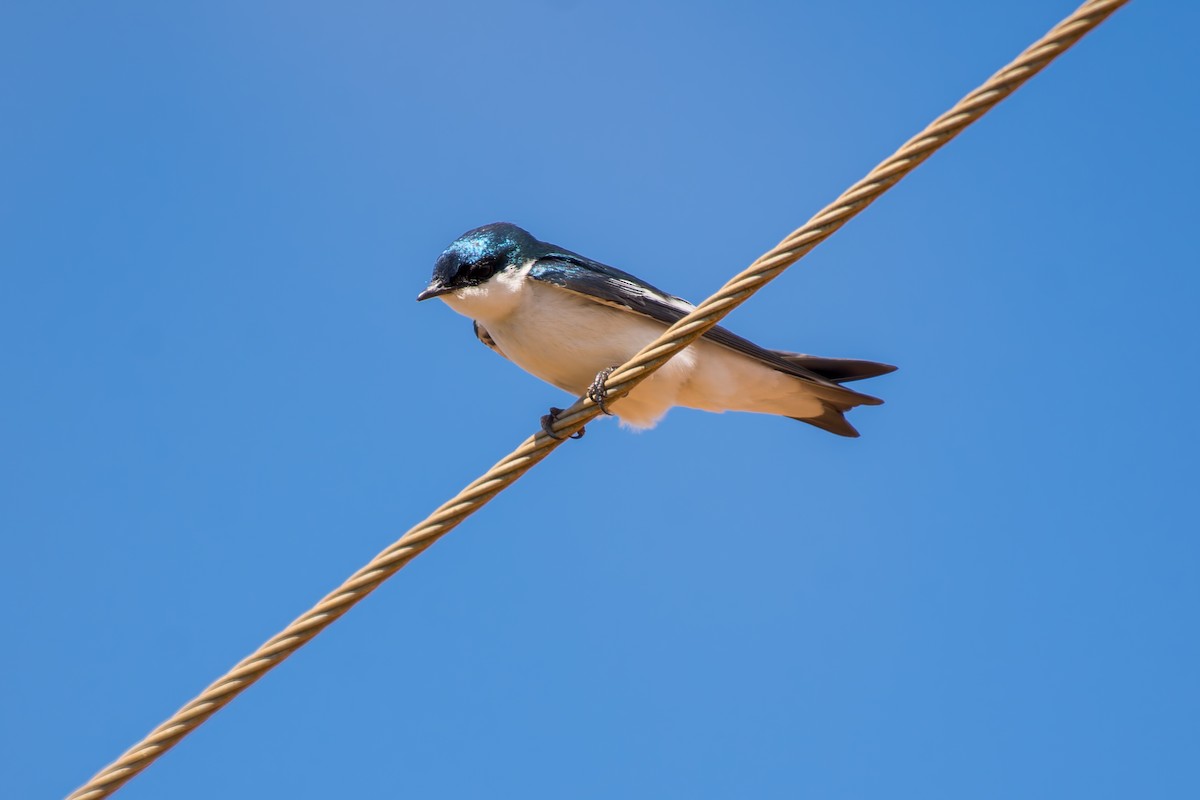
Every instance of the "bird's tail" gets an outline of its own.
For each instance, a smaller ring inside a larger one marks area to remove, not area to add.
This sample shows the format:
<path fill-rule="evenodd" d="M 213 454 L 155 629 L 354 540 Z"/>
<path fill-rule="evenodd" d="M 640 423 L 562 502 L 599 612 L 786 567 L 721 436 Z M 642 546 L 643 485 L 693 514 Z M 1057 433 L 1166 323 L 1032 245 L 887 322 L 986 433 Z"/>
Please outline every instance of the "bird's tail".
<path fill-rule="evenodd" d="M 804 388 L 821 402 L 822 414 L 790 417 L 835 434 L 848 437 L 859 437 L 859 433 L 845 418 L 844 413 L 859 405 L 878 405 L 884 402 L 879 398 L 839 386 L 809 384 Z M 835 384 L 865 379 L 889 373 L 896 370 L 896 366 L 865 360 L 829 358 L 781 351 L 775 351 L 776 355 L 791 363 L 804 368 Z"/>

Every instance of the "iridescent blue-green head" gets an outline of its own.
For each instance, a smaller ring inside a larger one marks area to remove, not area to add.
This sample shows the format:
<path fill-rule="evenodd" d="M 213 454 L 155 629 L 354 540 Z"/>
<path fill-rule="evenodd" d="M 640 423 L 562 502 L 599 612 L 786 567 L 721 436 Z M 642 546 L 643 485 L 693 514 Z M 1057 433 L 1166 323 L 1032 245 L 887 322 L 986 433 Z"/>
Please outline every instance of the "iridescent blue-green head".
<path fill-rule="evenodd" d="M 500 273 L 518 268 L 530 259 L 540 257 L 548 247 L 521 228 L 505 221 L 473 229 L 457 239 L 437 258 L 429 284 L 417 297 L 419 301 L 484 284 Z"/>

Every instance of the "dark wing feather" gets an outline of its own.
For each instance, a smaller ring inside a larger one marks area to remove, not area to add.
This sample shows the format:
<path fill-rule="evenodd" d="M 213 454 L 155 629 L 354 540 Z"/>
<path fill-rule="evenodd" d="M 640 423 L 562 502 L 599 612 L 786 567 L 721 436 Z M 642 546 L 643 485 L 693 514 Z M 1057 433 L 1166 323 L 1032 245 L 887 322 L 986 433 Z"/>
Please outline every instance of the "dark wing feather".
<path fill-rule="evenodd" d="M 506 355 L 498 346 L 488 331 L 476 321 L 473 321 L 473 329 L 475 334 L 480 341 L 498 354 L 507 359 Z"/>
<path fill-rule="evenodd" d="M 539 259 L 530 270 L 529 277 L 587 297 L 592 300 L 642 314 L 667 325 L 673 324 L 695 308 L 686 301 L 666 293 L 623 271 L 562 250 Z M 813 383 L 850 392 L 817 372 L 779 353 L 761 347 L 717 325 L 704 334 L 703 338 L 753 358 L 779 371 Z M 878 404 L 883 401 L 857 392 L 859 404 Z"/>
<path fill-rule="evenodd" d="M 841 383 L 866 379 L 890 373 L 898 369 L 894 365 L 859 359 L 829 358 L 782 351 L 772 351 L 782 358 L 790 362 L 804 367 L 830 380 Z"/>

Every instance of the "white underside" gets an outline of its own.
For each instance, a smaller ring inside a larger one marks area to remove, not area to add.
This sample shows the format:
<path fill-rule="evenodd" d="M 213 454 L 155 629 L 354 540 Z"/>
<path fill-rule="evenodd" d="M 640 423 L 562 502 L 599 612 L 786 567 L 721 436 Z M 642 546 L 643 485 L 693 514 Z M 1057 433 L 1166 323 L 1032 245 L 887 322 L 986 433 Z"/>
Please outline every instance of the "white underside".
<path fill-rule="evenodd" d="M 600 370 L 621 364 L 663 332 L 667 326 L 638 314 L 606 305 L 546 283 L 526 278 L 527 268 L 497 276 L 483 286 L 465 289 L 441 297 L 455 311 L 476 321 L 486 329 L 504 355 L 526 371 L 575 396 L 584 394 Z M 650 428 L 674 405 L 716 412 L 731 410 L 781 414 L 794 417 L 817 417 L 824 409 L 803 382 L 724 347 L 703 340 L 682 351 L 610 408 L 624 423 L 637 428 Z"/>

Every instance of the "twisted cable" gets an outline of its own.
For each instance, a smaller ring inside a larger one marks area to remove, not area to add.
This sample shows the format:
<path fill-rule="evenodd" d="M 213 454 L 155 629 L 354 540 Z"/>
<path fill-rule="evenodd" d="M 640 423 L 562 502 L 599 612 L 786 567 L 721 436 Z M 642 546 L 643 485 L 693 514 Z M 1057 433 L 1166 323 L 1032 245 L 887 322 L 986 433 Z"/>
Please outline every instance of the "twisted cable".
<path fill-rule="evenodd" d="M 987 81 L 947 111 L 822 210 L 609 375 L 605 384 L 609 403 L 621 398 L 747 299 L 848 222 L 935 152 L 1091 31 L 1128 0 L 1089 0 Z M 68 800 L 98 800 L 112 794 L 252 684 L 318 634 L 405 565 L 552 452 L 563 442 L 540 431 L 429 515 L 313 607 L 249 655 L 117 759 L 68 796 Z M 553 428 L 558 437 L 573 434 L 601 412 L 586 396 L 558 416 Z"/>

